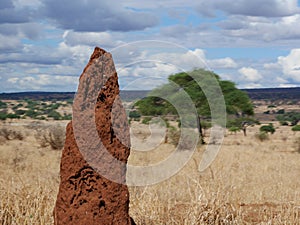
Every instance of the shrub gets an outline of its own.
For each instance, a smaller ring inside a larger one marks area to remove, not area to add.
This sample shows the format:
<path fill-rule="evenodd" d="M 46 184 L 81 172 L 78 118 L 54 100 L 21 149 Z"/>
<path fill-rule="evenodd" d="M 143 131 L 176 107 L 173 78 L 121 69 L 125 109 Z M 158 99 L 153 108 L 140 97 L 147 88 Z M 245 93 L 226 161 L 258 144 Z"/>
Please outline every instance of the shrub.
<path fill-rule="evenodd" d="M 7 116 L 8 115 L 4 112 L 0 112 L 0 120 L 6 120 Z"/>
<path fill-rule="evenodd" d="M 3 127 L 5 128 L 1 128 L 0 132 L 0 136 L 4 137 L 7 140 L 22 140 L 24 139 L 24 135 L 19 131 L 14 130 L 10 129 Z"/>
<path fill-rule="evenodd" d="M 7 103 L 5 102 L 0 101 L 0 108 L 4 108 L 3 109 L 7 108 Z"/>
<path fill-rule="evenodd" d="M 142 123 L 145 124 L 149 124 L 149 122 L 150 122 L 152 118 L 150 117 L 145 117 L 144 119 L 143 117 Z"/>
<path fill-rule="evenodd" d="M 288 126 L 290 124 L 286 121 L 279 121 L 281 126 Z"/>
<path fill-rule="evenodd" d="M 240 128 L 238 127 L 232 126 L 234 127 L 230 127 L 229 130 L 231 133 L 235 133 L 236 135 L 236 132 L 240 131 Z"/>
<path fill-rule="evenodd" d="M 50 111 L 48 115 L 48 117 L 53 118 L 55 120 L 61 120 L 62 118 L 61 114 L 58 112 L 54 110 L 52 111 Z"/>
<path fill-rule="evenodd" d="M 53 149 L 56 150 L 60 150 L 63 148 L 65 139 L 65 130 L 63 127 L 59 126 L 51 126 L 47 129 L 44 129 L 40 130 L 39 129 L 35 136 L 35 137 L 38 143 L 39 143 L 41 147 L 45 147 L 49 146 Z"/>
<path fill-rule="evenodd" d="M 300 131 L 300 125 L 296 125 L 292 127 L 292 131 Z"/>
<path fill-rule="evenodd" d="M 270 139 L 269 138 L 268 133 L 266 132 L 262 131 L 260 132 L 255 134 L 255 136 L 258 140 L 263 141 Z"/>
<path fill-rule="evenodd" d="M 285 110 L 283 109 L 281 109 L 277 111 L 276 114 L 284 114 L 285 112 Z"/>
<path fill-rule="evenodd" d="M 72 120 L 72 114 L 64 114 L 64 116 L 60 119 L 65 120 Z"/>
<path fill-rule="evenodd" d="M 129 118 L 138 119 L 141 117 L 140 113 L 137 111 L 130 111 L 129 114 Z"/>
<path fill-rule="evenodd" d="M 260 127 L 260 132 L 271 133 L 272 135 L 275 131 L 275 127 L 274 129 L 273 124 L 270 123 L 269 125 L 265 125 Z"/>
<path fill-rule="evenodd" d="M 38 112 L 37 112 L 32 109 L 30 109 L 26 111 L 25 114 L 26 117 L 29 117 L 33 119 L 37 117 L 39 115 Z"/>
<path fill-rule="evenodd" d="M 17 110 L 16 109 L 15 114 L 20 116 L 25 114 L 26 112 L 26 110 Z"/>
<path fill-rule="evenodd" d="M 9 113 L 8 115 L 7 113 L 7 118 L 12 119 L 20 119 L 20 116 L 16 114 Z"/>

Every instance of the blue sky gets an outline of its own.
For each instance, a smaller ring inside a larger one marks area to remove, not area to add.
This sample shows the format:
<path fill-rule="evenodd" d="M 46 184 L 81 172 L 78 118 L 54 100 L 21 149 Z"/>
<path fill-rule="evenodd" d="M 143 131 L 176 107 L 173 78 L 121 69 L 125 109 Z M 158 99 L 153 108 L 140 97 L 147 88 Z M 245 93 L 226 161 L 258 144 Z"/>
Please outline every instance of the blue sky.
<path fill-rule="evenodd" d="M 93 0 L 78 1 L 60 0 L 2 0 L 0 7 L 0 92 L 39 91 L 76 91 L 79 77 L 95 46 L 101 47 L 108 51 L 112 52 L 119 76 L 119 82 L 122 89 L 150 89 L 167 81 L 168 75 L 181 71 L 188 71 L 198 67 L 203 67 L 219 74 L 222 79 L 232 80 L 240 88 L 285 87 L 300 87 L 300 9 L 298 0 L 211 0 L 185 1 L 171 0 L 153 1 L 141 0 L 121 1 Z"/>

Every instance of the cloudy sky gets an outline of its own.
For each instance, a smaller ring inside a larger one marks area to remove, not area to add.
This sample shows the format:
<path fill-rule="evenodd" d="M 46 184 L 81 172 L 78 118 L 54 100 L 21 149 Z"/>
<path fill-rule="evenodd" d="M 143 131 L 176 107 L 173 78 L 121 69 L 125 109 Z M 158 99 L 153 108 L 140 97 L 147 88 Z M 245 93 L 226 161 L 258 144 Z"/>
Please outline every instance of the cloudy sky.
<path fill-rule="evenodd" d="M 119 81 L 122 89 L 150 89 L 166 81 L 168 75 L 181 71 L 188 71 L 202 66 L 219 74 L 221 78 L 234 81 L 239 88 L 282 87 L 300 86 L 300 9 L 298 0 L 196 0 L 163 0 L 159 1 L 139 0 L 124 1 L 90 0 L 71 1 L 67 0 L 1 0 L 0 9 L 0 92 L 37 91 L 76 91 L 78 78 L 96 45 L 112 52 L 119 76 Z"/>

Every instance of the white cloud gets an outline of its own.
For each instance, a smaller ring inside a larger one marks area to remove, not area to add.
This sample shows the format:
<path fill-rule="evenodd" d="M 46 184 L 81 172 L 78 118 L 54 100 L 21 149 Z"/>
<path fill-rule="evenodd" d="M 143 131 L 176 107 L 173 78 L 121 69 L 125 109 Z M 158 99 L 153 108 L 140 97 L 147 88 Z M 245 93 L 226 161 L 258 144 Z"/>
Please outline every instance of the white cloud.
<path fill-rule="evenodd" d="M 284 73 L 285 77 L 290 78 L 297 82 L 300 82 L 300 49 L 292 49 L 290 52 L 290 54 L 284 57 L 285 56 L 282 56 L 278 57 L 278 63 L 282 68 L 282 72 Z"/>
<path fill-rule="evenodd" d="M 18 83 L 16 82 L 20 79 L 15 77 L 13 78 L 9 78 L 7 81 L 10 83 L 14 83 L 12 84 Z"/>
<path fill-rule="evenodd" d="M 209 60 L 208 63 L 209 67 L 213 69 L 232 69 L 237 67 L 237 63 L 231 58 L 230 57 L 226 57 L 226 58 L 217 59 Z"/>
<path fill-rule="evenodd" d="M 155 14 L 153 14 L 146 12 L 138 12 L 126 7 L 122 7 L 116 3 L 114 4 L 105 0 L 74 1 L 70 2 L 69 0 L 43 0 L 45 15 L 56 22 L 58 26 L 64 29 L 71 29 L 75 31 L 95 32 L 111 30 L 118 31 L 125 31 L 142 30 L 148 27 L 151 27 L 158 24 L 158 20 Z"/>
<path fill-rule="evenodd" d="M 197 2 L 199 2 L 198 10 L 202 15 L 211 16 L 215 16 L 217 10 L 225 12 L 229 14 L 238 15 L 254 16 L 269 17 L 276 17 L 287 16 L 292 15 L 299 12 L 298 4 L 297 0 L 250 0 L 252 1 L 246 0 L 234 0 L 236 1 L 228 0 L 220 0 L 208 1 L 202 0 Z"/>
<path fill-rule="evenodd" d="M 107 32 L 76 32 L 69 30 L 64 32 L 63 37 L 65 41 L 65 43 L 69 46 L 83 45 L 94 46 L 99 46 L 103 48 L 111 48 L 122 43 L 122 41 L 116 41 L 116 36 L 122 36 L 119 34 L 114 34 Z"/>
<path fill-rule="evenodd" d="M 243 75 L 244 79 L 248 80 L 246 81 L 256 82 L 260 81 L 263 77 L 262 76 L 256 69 L 249 67 L 244 67 L 240 69 L 239 68 L 239 73 Z"/>

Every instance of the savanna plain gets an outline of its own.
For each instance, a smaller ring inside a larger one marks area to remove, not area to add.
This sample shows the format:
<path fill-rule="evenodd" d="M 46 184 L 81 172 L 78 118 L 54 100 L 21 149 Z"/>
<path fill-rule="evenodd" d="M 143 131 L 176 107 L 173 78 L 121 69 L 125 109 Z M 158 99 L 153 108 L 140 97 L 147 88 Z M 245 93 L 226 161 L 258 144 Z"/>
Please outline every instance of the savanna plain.
<path fill-rule="evenodd" d="M 156 184 L 145 186 L 130 186 L 130 214 L 137 224 L 178 224 L 182 225 L 205 224 L 300 224 L 300 132 L 291 131 L 291 126 L 283 126 L 277 121 L 260 120 L 262 124 L 272 123 L 277 131 L 262 139 L 258 138 L 259 129 L 261 125 L 252 125 L 247 127 L 247 137 L 241 131 L 233 132 L 227 130 L 218 155 L 209 168 L 200 173 L 198 168 L 207 144 L 197 146 L 191 158 L 181 170 L 172 177 Z M 0 224 L 4 225 L 15 224 L 34 225 L 54 224 L 52 214 L 60 182 L 59 173 L 61 150 L 63 144 L 64 130 L 68 120 L 56 120 L 44 117 L 40 120 L 9 118 L 0 122 Z M 134 144 L 128 162 L 132 165 L 147 165 L 159 162 L 175 152 L 175 146 L 171 143 L 164 143 L 164 139 L 158 139 L 156 147 L 150 151 L 142 152 L 135 149 Z M 137 121 L 131 121 L 132 134 L 142 142 L 151 134 L 148 125 Z M 56 110 L 66 115 L 71 112 L 71 105 L 64 101 Z M 269 103 L 261 102 L 254 110 L 259 114 L 266 110 Z M 11 108 L 23 102 L 10 100 L 6 102 Z M 288 107 L 299 107 L 298 103 L 294 105 L 281 105 L 280 107 L 289 111 Z M 210 132 L 209 128 L 205 133 L 205 139 L 208 143 Z M 175 154 L 187 154 L 187 150 Z M 52 103 L 44 102 L 44 106 Z"/>

